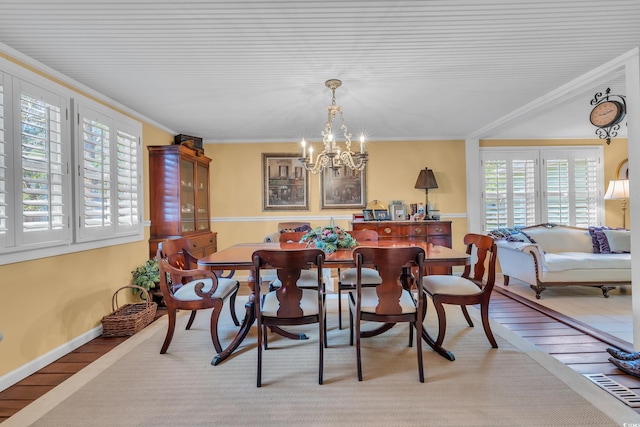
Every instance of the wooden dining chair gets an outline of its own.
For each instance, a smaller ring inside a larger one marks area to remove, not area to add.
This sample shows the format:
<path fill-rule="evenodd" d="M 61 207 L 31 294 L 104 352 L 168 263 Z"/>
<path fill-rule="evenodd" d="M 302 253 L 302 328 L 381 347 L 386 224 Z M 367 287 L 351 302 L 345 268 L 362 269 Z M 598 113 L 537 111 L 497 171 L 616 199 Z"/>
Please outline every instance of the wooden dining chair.
<path fill-rule="evenodd" d="M 313 270 L 301 270 L 301 274 L 297 285 L 302 288 L 315 289 L 317 288 L 316 277 L 316 272 Z M 308 232 L 305 231 L 301 232 L 295 231 L 285 231 L 280 234 L 279 243 L 298 243 L 302 237 Z M 281 282 L 278 277 L 269 283 L 269 290 L 271 291 L 281 286 Z M 323 283 L 326 284 L 323 274 Z"/>
<path fill-rule="evenodd" d="M 342 297 L 341 299 L 342 291 L 355 289 L 356 283 L 356 268 L 348 268 L 343 270 L 338 269 L 338 311 L 339 329 L 342 329 Z M 378 242 L 378 233 L 374 230 L 352 230 L 347 232 L 359 243 L 374 242 Z M 380 284 L 382 280 L 378 272 L 375 268 L 365 268 L 362 269 L 362 282 L 363 286 L 374 286 Z"/>
<path fill-rule="evenodd" d="M 362 382 L 361 343 L 361 321 L 381 322 L 387 324 L 406 322 L 410 323 L 409 334 L 409 347 L 413 341 L 413 328 L 416 328 L 416 342 L 419 376 L 420 382 L 424 382 L 424 376 L 422 350 L 422 323 L 425 298 L 422 292 L 417 292 L 417 300 L 411 292 L 412 277 L 410 271 L 413 267 L 417 267 L 417 284 L 422 280 L 425 252 L 421 247 L 363 247 L 354 248 L 353 255 L 356 265 L 356 289 L 349 292 L 350 321 L 351 345 L 355 335 L 358 380 Z M 374 268 L 378 271 L 382 280 L 378 285 L 365 287 L 362 281 L 362 272 L 365 267 Z M 381 328 L 381 332 L 387 329 Z"/>
<path fill-rule="evenodd" d="M 156 256 L 158 263 L 160 275 L 160 287 L 167 307 L 168 327 L 166 336 L 160 352 L 162 354 L 166 353 L 174 335 L 177 310 L 192 310 L 186 328 L 190 329 L 196 314 L 198 310 L 213 308 L 210 323 L 210 333 L 214 347 L 219 354 L 223 351 L 218 335 L 217 327 L 220 314 L 225 300 L 230 299 L 234 302 L 239 286 L 239 282 L 233 279 L 219 278 L 211 271 L 195 269 L 185 269 L 184 251 L 185 245 L 185 238 L 164 241 L 159 244 Z M 234 322 L 238 325 L 237 319 L 232 311 Z M 232 309 L 234 304 L 230 304 Z"/>
<path fill-rule="evenodd" d="M 268 347 L 267 334 L 267 327 L 275 327 L 318 323 L 319 359 L 319 384 L 323 384 L 323 350 L 326 344 L 325 327 L 324 285 L 322 278 L 322 267 L 325 255 L 320 249 L 298 249 L 296 250 L 259 250 L 254 252 L 252 256 L 256 279 L 254 285 L 254 292 L 256 296 L 256 313 L 258 336 L 257 387 L 261 387 L 262 373 L 262 362 L 263 344 L 265 351 Z M 261 271 L 265 268 L 275 269 L 281 284 L 277 289 L 263 293 L 260 284 Z M 314 266 L 314 270 L 316 278 L 315 289 L 303 288 L 297 286 L 301 271 L 308 270 Z"/>
<path fill-rule="evenodd" d="M 495 271 L 497 252 L 497 248 L 493 239 L 489 236 L 471 233 L 464 236 L 464 243 L 467 247 L 466 253 L 472 257 L 472 263 L 466 266 L 461 276 L 451 275 L 433 275 L 425 276 L 422 280 L 424 292 L 432 298 L 438 317 L 439 328 L 436 345 L 441 347 L 446 331 L 446 316 L 443 304 L 459 305 L 470 328 L 474 326 L 465 306 L 479 304 L 484 331 L 493 348 L 498 348 L 497 343 L 491 330 L 488 316 L 490 299 L 495 282 Z M 489 267 L 487 272 L 485 268 L 486 263 Z"/>
<path fill-rule="evenodd" d="M 194 270 L 198 270 L 198 259 L 216 252 L 217 248 L 216 239 L 213 233 L 207 233 L 202 235 L 183 238 L 184 242 L 184 247 L 182 252 L 184 259 L 185 269 Z M 233 321 L 236 326 L 240 325 L 235 309 L 235 304 L 237 292 L 229 295 L 229 310 Z M 234 276 L 236 270 L 212 270 L 215 275 L 219 278 L 230 279 Z M 195 318 L 196 311 L 192 311 L 186 330 L 190 328 Z"/>

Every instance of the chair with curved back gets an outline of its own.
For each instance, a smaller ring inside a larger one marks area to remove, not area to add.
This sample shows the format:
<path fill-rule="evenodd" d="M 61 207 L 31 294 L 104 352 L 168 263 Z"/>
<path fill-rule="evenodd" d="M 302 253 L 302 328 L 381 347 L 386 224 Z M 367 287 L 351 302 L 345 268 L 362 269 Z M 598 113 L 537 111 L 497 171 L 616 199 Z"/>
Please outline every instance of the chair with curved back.
<path fill-rule="evenodd" d="M 444 339 L 446 331 L 446 316 L 443 304 L 459 305 L 470 328 L 474 326 L 465 306 L 479 304 L 484 331 L 493 348 L 497 348 L 498 346 L 491 330 L 488 318 L 490 297 L 495 283 L 495 269 L 497 253 L 497 248 L 492 237 L 484 235 L 470 233 L 464 236 L 464 242 L 467 247 L 466 253 L 472 256 L 472 264 L 466 266 L 461 276 L 449 275 L 433 275 L 425 276 L 422 281 L 424 292 L 431 297 L 438 315 L 439 330 L 435 345 L 440 346 Z M 488 264 L 488 271 L 485 281 L 485 264 Z"/>
<path fill-rule="evenodd" d="M 319 384 L 323 383 L 323 349 L 326 344 L 325 328 L 324 287 L 322 276 L 322 267 L 325 255 L 320 249 L 297 249 L 295 250 L 259 250 L 254 252 L 252 256 L 256 279 L 254 285 L 254 292 L 256 296 L 256 312 L 258 339 L 257 387 L 261 387 L 262 379 L 262 350 L 268 348 L 267 339 L 267 327 L 275 327 L 318 323 L 319 359 Z M 260 284 L 261 271 L 265 268 L 270 269 L 275 268 L 282 285 L 276 289 L 263 294 Z M 315 289 L 304 288 L 298 287 L 298 280 L 302 271 L 309 269 L 315 267 L 314 271 L 316 278 Z"/>
<path fill-rule="evenodd" d="M 353 255 L 356 265 L 356 289 L 349 292 L 350 323 L 351 345 L 355 336 L 356 343 L 358 381 L 362 381 L 361 344 L 361 321 L 370 321 L 391 324 L 406 322 L 410 323 L 409 332 L 409 347 L 413 341 L 413 328 L 416 328 L 416 341 L 419 376 L 420 382 L 424 382 L 424 376 L 422 350 L 423 317 L 425 298 L 423 292 L 418 292 L 416 302 L 410 289 L 413 282 L 411 278 L 411 269 L 417 267 L 417 284 L 422 278 L 425 254 L 421 247 L 367 247 L 363 246 L 353 249 Z M 373 286 L 364 286 L 362 282 L 362 271 L 366 266 L 376 268 L 382 279 L 380 284 Z M 389 328 L 381 328 L 379 332 L 383 332 Z"/>
<path fill-rule="evenodd" d="M 185 270 L 198 270 L 198 259 L 215 252 L 217 248 L 216 240 L 213 233 L 207 233 L 203 235 L 182 238 L 184 241 L 183 254 Z M 229 308 L 232 319 L 236 326 L 240 325 L 235 309 L 235 304 L 237 293 L 234 293 L 229 296 Z M 230 279 L 235 275 L 235 270 L 224 271 L 220 270 L 212 270 L 215 275 L 220 279 Z M 193 311 L 188 323 L 186 329 L 190 329 L 197 311 Z"/>
<path fill-rule="evenodd" d="M 314 289 L 317 287 L 315 270 L 302 270 L 298 282 L 298 286 L 302 288 Z M 280 234 L 279 239 L 280 243 L 292 242 L 296 243 L 308 232 L 302 231 L 285 231 Z M 271 291 L 281 286 L 281 281 L 276 277 L 269 285 L 269 290 Z M 323 284 L 324 282 L 324 275 L 323 277 Z"/>
<path fill-rule="evenodd" d="M 212 271 L 193 269 L 184 269 L 185 263 L 184 258 L 185 238 L 164 241 L 159 244 L 156 256 L 158 263 L 160 275 L 160 287 L 167 307 L 168 327 L 166 336 L 160 352 L 162 354 L 166 353 L 174 334 L 177 310 L 192 310 L 186 329 L 190 329 L 196 314 L 197 310 L 213 308 L 211 315 L 210 326 L 211 339 L 215 349 L 220 354 L 223 350 L 219 340 L 217 329 L 218 321 L 225 299 L 235 298 L 239 287 L 238 281 L 232 279 L 218 278 Z"/>
<path fill-rule="evenodd" d="M 348 268 L 343 270 L 338 269 L 338 311 L 339 329 L 342 329 L 342 310 L 341 297 L 342 291 L 355 289 L 356 283 L 356 268 Z M 377 242 L 379 237 L 377 232 L 374 230 L 352 230 L 347 232 L 359 243 L 364 242 Z M 366 267 L 362 269 L 362 282 L 363 286 L 373 286 L 381 283 L 381 277 L 375 269 Z"/>

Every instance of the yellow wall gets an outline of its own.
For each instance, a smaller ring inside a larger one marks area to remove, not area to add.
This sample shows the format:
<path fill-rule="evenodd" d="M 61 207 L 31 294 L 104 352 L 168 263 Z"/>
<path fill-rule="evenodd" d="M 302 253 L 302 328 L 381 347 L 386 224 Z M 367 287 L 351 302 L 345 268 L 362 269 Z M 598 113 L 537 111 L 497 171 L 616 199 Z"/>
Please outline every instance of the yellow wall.
<path fill-rule="evenodd" d="M 272 143 L 248 144 L 205 144 L 205 154 L 212 159 L 211 165 L 212 197 L 212 216 L 216 218 L 253 217 L 277 217 L 272 221 L 248 221 L 212 222 L 212 229 L 218 232 L 218 247 L 223 248 L 236 242 L 261 241 L 267 235 L 277 230 L 278 217 L 294 216 L 304 220 L 315 217 L 350 216 L 358 209 L 338 209 L 320 210 L 320 190 L 319 175 L 310 175 L 309 211 L 262 211 L 262 153 L 299 153 L 300 145 L 293 143 Z M 391 142 L 372 142 L 368 144 L 369 162 L 366 168 L 367 200 L 377 199 L 387 204 L 394 200 L 401 200 L 408 204 L 426 201 L 424 191 L 415 189 L 414 185 L 420 170 L 427 166 L 434 171 L 439 188 L 430 191 L 429 198 L 441 212 L 444 220 L 452 220 L 454 242 L 460 241 L 467 229 L 466 214 L 466 183 L 464 141 L 422 141 L 404 142 L 395 141 Z M 314 227 L 329 223 L 327 218 L 309 220 Z M 336 220 L 336 224 L 349 228 L 349 220 Z M 447 218 L 446 214 L 462 216 L 457 218 Z"/>

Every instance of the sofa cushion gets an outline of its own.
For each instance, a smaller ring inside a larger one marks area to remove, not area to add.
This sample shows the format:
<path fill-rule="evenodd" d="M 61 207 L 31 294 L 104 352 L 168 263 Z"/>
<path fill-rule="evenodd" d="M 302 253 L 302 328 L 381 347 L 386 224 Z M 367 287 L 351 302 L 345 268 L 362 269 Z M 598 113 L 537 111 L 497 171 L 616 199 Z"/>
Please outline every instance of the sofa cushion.
<path fill-rule="evenodd" d="M 602 232 L 606 237 L 608 244 L 611 253 L 631 253 L 630 242 L 630 230 L 603 230 Z"/>
<path fill-rule="evenodd" d="M 631 259 L 630 254 L 612 254 L 608 255 L 578 252 L 561 252 L 559 253 L 547 253 L 544 257 L 544 264 L 543 268 L 549 271 L 580 270 L 613 269 L 631 269 Z"/>
<path fill-rule="evenodd" d="M 591 236 L 587 229 L 561 226 L 552 226 L 542 225 L 544 226 L 528 227 L 523 231 L 537 242 L 546 253 L 569 252 L 582 252 L 593 253 L 593 245 Z"/>

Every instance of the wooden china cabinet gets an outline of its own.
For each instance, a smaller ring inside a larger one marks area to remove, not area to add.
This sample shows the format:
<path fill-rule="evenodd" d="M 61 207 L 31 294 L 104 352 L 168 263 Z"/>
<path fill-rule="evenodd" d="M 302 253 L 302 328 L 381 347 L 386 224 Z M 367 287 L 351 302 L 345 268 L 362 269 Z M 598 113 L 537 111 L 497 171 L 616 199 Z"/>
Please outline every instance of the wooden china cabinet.
<path fill-rule="evenodd" d="M 452 246 L 451 221 L 423 220 L 425 221 L 352 221 L 352 230 L 373 230 L 377 232 L 380 240 L 417 240 L 451 248 Z M 447 267 L 435 267 L 431 267 L 430 274 L 451 274 L 451 269 Z"/>
<path fill-rule="evenodd" d="M 194 237 L 210 232 L 209 175 L 209 167 L 211 160 L 204 155 L 201 149 L 191 147 L 187 145 L 175 144 L 160 146 L 149 146 L 150 200 L 150 256 L 155 257 L 158 243 L 164 240 L 185 237 Z"/>

